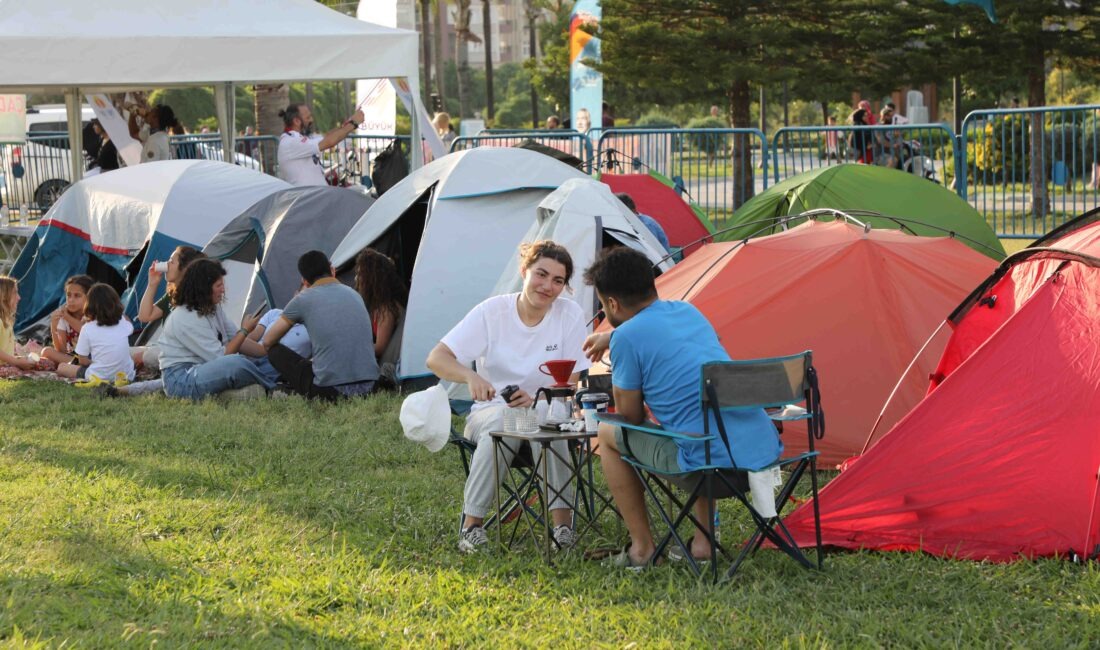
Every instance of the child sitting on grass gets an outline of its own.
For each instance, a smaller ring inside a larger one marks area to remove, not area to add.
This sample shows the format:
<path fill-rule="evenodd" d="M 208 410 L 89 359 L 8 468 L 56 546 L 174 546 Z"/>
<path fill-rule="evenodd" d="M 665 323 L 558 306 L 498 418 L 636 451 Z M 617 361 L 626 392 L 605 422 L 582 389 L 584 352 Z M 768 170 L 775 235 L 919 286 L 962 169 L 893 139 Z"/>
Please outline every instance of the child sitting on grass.
<path fill-rule="evenodd" d="M 115 289 L 108 284 L 96 283 L 88 292 L 84 313 L 89 321 L 85 323 L 75 349 L 79 364 L 67 363 L 58 367 L 58 374 L 70 378 L 86 379 L 92 385 L 106 382 L 127 383 L 134 377 L 134 366 L 129 350 L 128 338 L 133 331 L 133 325 L 123 317 L 124 308 Z"/>
<path fill-rule="evenodd" d="M 5 275 L 0 277 L 0 377 L 9 377 L 20 374 L 21 372 L 34 370 L 37 365 L 35 361 L 29 358 L 16 354 L 16 346 L 14 334 L 14 325 L 19 297 L 17 284 L 14 278 Z"/>
<path fill-rule="evenodd" d="M 77 275 L 69 278 L 65 284 L 66 302 L 51 314 L 50 323 L 52 346 L 44 349 L 41 356 L 59 365 L 72 362 L 77 341 L 84 323 L 84 310 L 88 292 L 95 281 L 88 275 Z"/>

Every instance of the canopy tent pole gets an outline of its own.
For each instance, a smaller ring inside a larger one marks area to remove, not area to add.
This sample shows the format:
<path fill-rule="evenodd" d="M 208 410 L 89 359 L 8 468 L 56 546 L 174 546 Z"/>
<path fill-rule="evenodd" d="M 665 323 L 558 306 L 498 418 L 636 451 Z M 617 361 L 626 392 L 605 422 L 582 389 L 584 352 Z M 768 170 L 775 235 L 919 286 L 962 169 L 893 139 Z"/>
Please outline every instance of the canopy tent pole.
<path fill-rule="evenodd" d="M 410 163 L 411 171 L 415 171 L 424 165 L 423 145 L 420 131 L 419 118 L 419 112 L 425 110 L 421 101 L 418 70 L 409 74 L 407 78 L 414 107 L 414 114 L 410 116 L 411 132 L 411 158 Z"/>
<path fill-rule="evenodd" d="M 83 132 L 82 115 L 82 102 L 79 88 L 73 87 L 66 91 L 65 97 L 70 154 L 70 162 L 71 168 L 70 181 L 74 184 L 82 180 L 84 168 L 83 147 L 82 136 Z"/>
<path fill-rule="evenodd" d="M 223 161 L 232 164 L 236 162 L 235 157 L 235 86 L 233 82 L 226 82 L 214 85 L 216 108 L 223 152 Z"/>

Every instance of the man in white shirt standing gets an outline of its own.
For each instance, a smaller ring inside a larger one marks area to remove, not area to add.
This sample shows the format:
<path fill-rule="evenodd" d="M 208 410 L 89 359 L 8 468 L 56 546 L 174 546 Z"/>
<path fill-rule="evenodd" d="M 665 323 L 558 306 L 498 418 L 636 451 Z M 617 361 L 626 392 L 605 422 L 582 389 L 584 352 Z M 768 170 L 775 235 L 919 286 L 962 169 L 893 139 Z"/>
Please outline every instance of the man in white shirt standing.
<path fill-rule="evenodd" d="M 364 119 L 363 111 L 358 110 L 340 126 L 335 128 L 323 135 L 312 134 L 314 124 L 311 110 L 306 105 L 292 104 L 279 114 L 284 120 L 284 132 L 280 138 L 277 157 L 280 177 L 294 186 L 321 186 L 326 185 L 320 154 L 323 151 L 335 147 L 356 129 Z"/>

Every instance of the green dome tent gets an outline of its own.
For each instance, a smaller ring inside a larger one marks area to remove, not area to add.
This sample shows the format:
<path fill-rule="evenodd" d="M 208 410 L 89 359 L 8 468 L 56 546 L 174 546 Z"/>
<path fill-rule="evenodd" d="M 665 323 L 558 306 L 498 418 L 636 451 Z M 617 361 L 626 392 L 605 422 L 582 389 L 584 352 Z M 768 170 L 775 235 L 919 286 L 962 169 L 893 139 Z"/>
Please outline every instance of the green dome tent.
<path fill-rule="evenodd" d="M 815 169 L 792 177 L 770 188 L 742 205 L 727 224 L 727 228 L 716 236 L 717 241 L 732 241 L 747 237 L 773 234 L 784 228 L 777 219 L 824 207 L 846 211 L 867 211 L 898 218 L 898 220 L 855 213 L 855 217 L 875 228 L 904 229 L 923 236 L 944 236 L 949 231 L 958 233 L 962 242 L 999 262 L 1005 255 L 1003 247 L 991 228 L 977 211 L 951 191 L 937 184 L 905 172 L 872 165 L 844 164 Z M 802 220 L 786 222 L 785 227 L 792 227 Z M 776 220 L 775 226 L 769 228 L 768 220 Z"/>

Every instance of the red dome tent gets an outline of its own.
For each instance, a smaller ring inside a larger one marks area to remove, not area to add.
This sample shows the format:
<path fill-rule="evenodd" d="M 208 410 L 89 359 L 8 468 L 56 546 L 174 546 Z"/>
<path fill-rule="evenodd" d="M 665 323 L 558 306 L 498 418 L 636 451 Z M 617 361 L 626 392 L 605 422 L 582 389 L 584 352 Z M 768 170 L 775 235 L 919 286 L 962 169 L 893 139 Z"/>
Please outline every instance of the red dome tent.
<path fill-rule="evenodd" d="M 833 464 L 859 453 L 883 404 L 913 358 L 953 308 L 995 267 L 995 262 L 954 239 L 913 236 L 902 231 L 864 228 L 842 220 L 826 222 L 811 220 L 784 232 L 743 242 L 706 244 L 656 280 L 661 298 L 690 301 L 712 322 L 730 356 L 736 359 L 778 356 L 811 348 L 821 379 L 828 434 L 816 445 L 824 464 Z M 901 385 L 883 424 L 891 425 L 923 397 L 929 376 L 948 336 L 934 341 Z M 804 450 L 807 442 L 804 430 L 790 425 L 783 441 L 789 452 Z"/>
<path fill-rule="evenodd" d="M 624 192 L 630 194 L 639 212 L 652 217 L 662 226 L 672 247 L 685 247 L 706 237 L 712 233 L 706 214 L 698 207 L 682 198 L 671 185 L 671 181 L 655 172 L 645 174 L 616 174 L 604 173 L 600 175 L 599 180 L 610 186 L 614 193 Z M 683 252 L 687 255 L 698 249 L 699 244 L 688 248 Z"/>
<path fill-rule="evenodd" d="M 949 318 L 954 331 L 940 361 L 927 397 L 885 435 L 862 458 L 820 492 L 819 503 L 825 544 L 841 547 L 917 551 L 966 559 L 1002 561 L 1052 555 L 1097 557 L 1100 523 L 1097 470 L 1100 465 L 1100 446 L 1096 418 L 1100 404 L 1100 216 L 1100 209 L 1073 221 L 1005 261 Z M 800 543 L 814 540 L 813 510 L 804 506 L 788 516 L 786 523 Z"/>

